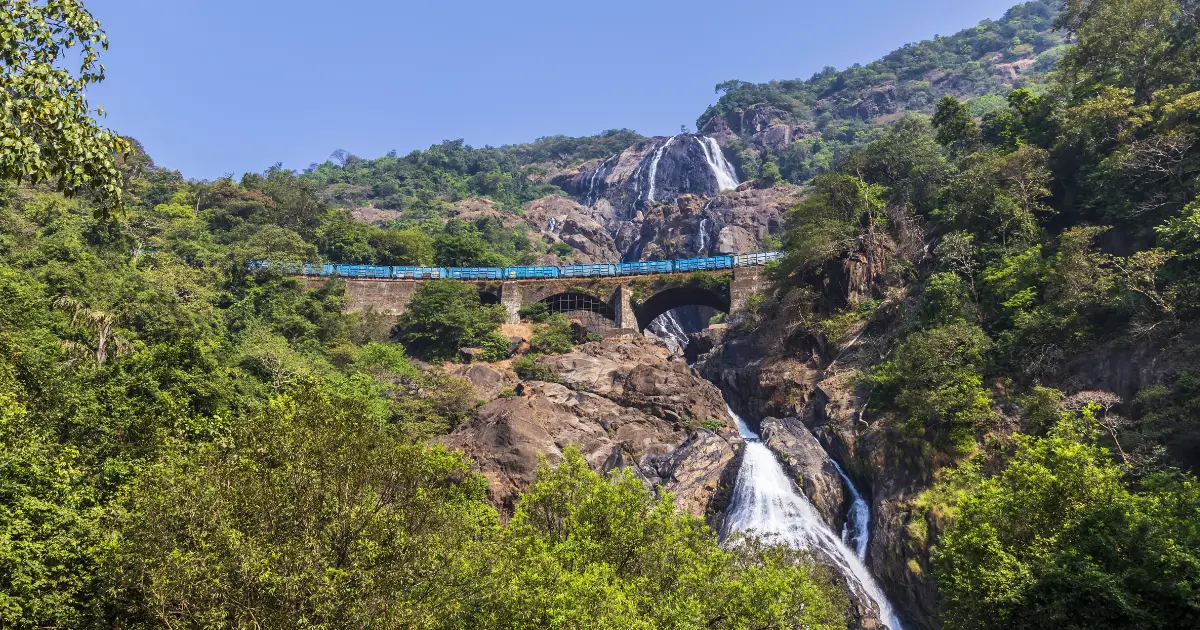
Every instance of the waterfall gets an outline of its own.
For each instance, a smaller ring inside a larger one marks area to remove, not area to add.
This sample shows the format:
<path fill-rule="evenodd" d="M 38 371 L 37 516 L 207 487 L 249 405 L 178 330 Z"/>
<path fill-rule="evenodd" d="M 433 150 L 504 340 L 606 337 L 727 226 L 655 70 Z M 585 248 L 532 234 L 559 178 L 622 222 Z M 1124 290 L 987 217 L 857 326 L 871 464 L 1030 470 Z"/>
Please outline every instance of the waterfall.
<path fill-rule="evenodd" d="M 557 217 L 550 217 L 548 221 L 547 231 L 553 233 L 557 226 Z"/>
<path fill-rule="evenodd" d="M 838 463 L 831 458 L 831 462 L 851 494 L 852 502 L 842 533 L 842 539 L 847 545 L 852 545 L 859 559 L 865 561 L 868 547 L 870 514 L 869 506 Z"/>
<path fill-rule="evenodd" d="M 701 146 L 707 162 L 717 181 L 718 192 L 736 189 L 739 184 L 733 167 L 726 159 L 719 145 L 714 138 L 704 136 L 700 136 L 695 139 Z"/>
<path fill-rule="evenodd" d="M 587 179 L 587 191 L 583 198 L 583 205 L 592 206 L 599 200 L 599 194 L 596 193 L 597 182 L 606 180 L 603 174 L 605 169 L 613 159 L 618 158 L 620 154 L 611 156 L 600 163 Z"/>
<path fill-rule="evenodd" d="M 710 222 L 708 218 L 702 218 L 699 224 L 699 245 L 697 250 L 697 254 L 702 256 L 704 254 L 707 242 L 707 231 L 706 224 Z"/>
<path fill-rule="evenodd" d="M 732 500 L 726 520 L 724 535 L 736 532 L 754 532 L 795 547 L 808 549 L 829 561 L 846 580 L 849 588 L 861 599 L 868 599 L 876 605 L 881 621 L 891 630 L 901 630 L 901 626 L 880 588 L 859 556 L 831 531 L 806 497 L 799 491 L 770 450 L 733 410 L 727 406 L 727 410 L 746 442 Z"/>
<path fill-rule="evenodd" d="M 661 340 L 671 350 L 672 354 L 682 354 L 690 342 L 690 337 L 676 318 L 673 310 L 666 312 L 651 322 L 647 328 L 653 335 Z"/>
<path fill-rule="evenodd" d="M 673 143 L 677 136 L 672 136 L 655 151 L 652 157 L 650 164 L 647 199 L 652 204 L 655 200 L 656 177 L 658 166 L 662 156 L 666 149 Z"/>

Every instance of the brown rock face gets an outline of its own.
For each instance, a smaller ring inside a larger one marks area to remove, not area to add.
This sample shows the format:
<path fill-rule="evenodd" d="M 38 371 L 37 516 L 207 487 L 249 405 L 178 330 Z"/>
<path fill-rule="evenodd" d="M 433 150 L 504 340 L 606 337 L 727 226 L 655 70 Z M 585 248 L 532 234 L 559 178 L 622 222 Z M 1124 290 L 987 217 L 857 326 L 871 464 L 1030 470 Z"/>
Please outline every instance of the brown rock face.
<path fill-rule="evenodd" d="M 504 390 L 515 386 L 516 378 L 513 374 L 499 370 L 486 364 L 455 365 L 450 371 L 453 375 L 465 378 L 470 381 L 475 388 L 480 399 L 490 401 L 500 395 Z"/>
<path fill-rule="evenodd" d="M 539 454 L 558 462 L 565 448 L 575 444 L 595 469 L 631 468 L 644 481 L 674 494 L 680 509 L 699 516 L 705 516 L 742 441 L 730 426 L 717 427 L 712 421 L 727 422 L 720 393 L 681 362 L 668 361 L 665 350 L 649 340 L 634 338 L 589 343 L 561 356 L 543 357 L 540 362 L 550 368 L 563 383 L 522 382 L 517 396 L 496 399 L 480 408 L 473 418 L 440 441 L 467 454 L 488 479 L 490 499 L 503 510 L 511 511 L 520 491 L 534 481 Z"/>
<path fill-rule="evenodd" d="M 616 222 L 610 214 L 611 206 L 587 207 L 563 196 L 552 196 L 530 202 L 525 206 L 526 223 L 548 243 L 563 242 L 571 246 L 576 252 L 569 258 L 572 263 L 589 263 L 612 262 L 620 259 L 620 254 L 608 227 Z M 555 257 L 546 264 L 560 264 Z"/>

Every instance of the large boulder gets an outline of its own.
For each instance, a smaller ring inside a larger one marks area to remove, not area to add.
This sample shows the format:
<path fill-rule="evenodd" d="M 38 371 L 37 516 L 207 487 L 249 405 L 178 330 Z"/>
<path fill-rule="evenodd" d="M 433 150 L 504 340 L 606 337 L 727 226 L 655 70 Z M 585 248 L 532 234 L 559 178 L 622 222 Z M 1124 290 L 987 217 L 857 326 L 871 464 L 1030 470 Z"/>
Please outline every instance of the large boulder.
<path fill-rule="evenodd" d="M 673 493 L 681 510 L 705 517 L 742 442 L 724 411 L 724 402 L 715 387 L 699 378 L 681 362 L 668 360 L 665 350 L 649 340 L 633 338 L 588 343 L 565 355 L 540 358 L 561 383 L 525 382 L 516 387 L 517 395 L 493 400 L 480 408 L 472 418 L 439 441 L 474 458 L 478 470 L 489 480 L 489 498 L 502 510 L 510 513 L 520 492 L 535 480 L 539 455 L 559 462 L 565 448 L 574 444 L 597 471 L 628 468 L 649 485 Z"/>

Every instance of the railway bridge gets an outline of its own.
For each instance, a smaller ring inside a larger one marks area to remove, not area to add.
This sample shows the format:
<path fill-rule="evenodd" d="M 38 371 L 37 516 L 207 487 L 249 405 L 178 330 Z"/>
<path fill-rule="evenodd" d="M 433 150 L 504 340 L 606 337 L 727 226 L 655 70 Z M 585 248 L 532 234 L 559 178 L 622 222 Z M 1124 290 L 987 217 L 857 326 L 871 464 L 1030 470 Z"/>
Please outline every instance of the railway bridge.
<path fill-rule="evenodd" d="M 642 331 L 659 316 L 677 307 L 695 305 L 706 306 L 734 316 L 744 308 L 749 297 L 762 290 L 764 277 L 760 266 L 742 266 L 718 271 L 679 272 L 633 276 L 556 278 L 538 279 L 460 280 L 478 286 L 482 301 L 504 305 L 510 324 L 519 322 L 521 309 L 538 302 L 545 303 L 550 310 L 580 320 L 592 330 L 601 333 L 613 330 Z M 337 279 L 346 283 L 347 311 L 371 310 L 400 316 L 423 280 L 384 278 L 348 278 Z M 332 279 L 319 276 L 303 276 L 302 281 L 313 289 Z"/>

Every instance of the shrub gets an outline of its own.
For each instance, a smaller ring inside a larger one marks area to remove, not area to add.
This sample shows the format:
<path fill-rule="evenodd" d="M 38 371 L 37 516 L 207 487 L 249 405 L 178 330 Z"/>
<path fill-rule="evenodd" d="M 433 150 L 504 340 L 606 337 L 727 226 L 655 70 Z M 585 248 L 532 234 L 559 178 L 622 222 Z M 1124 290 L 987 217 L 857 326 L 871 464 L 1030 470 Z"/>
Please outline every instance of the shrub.
<path fill-rule="evenodd" d="M 432 280 L 421 284 L 398 323 L 399 338 L 412 355 L 430 361 L 454 360 L 461 348 L 475 346 L 494 349 L 499 346 L 492 335 L 505 320 L 506 316 L 503 305 L 482 305 L 478 293 L 473 285 L 452 280 Z M 503 351 L 507 353 L 507 340 Z"/>
<path fill-rule="evenodd" d="M 537 357 L 540 355 L 532 354 L 513 361 L 512 367 L 520 380 L 529 381 L 560 382 L 558 376 L 552 372 L 549 368 L 537 362 Z"/>
<path fill-rule="evenodd" d="M 549 316 L 545 324 L 540 325 L 535 329 L 530 344 L 533 352 L 548 354 L 559 354 L 567 352 L 575 345 L 572 333 L 571 323 L 565 315 L 559 314 L 554 314 Z"/>

